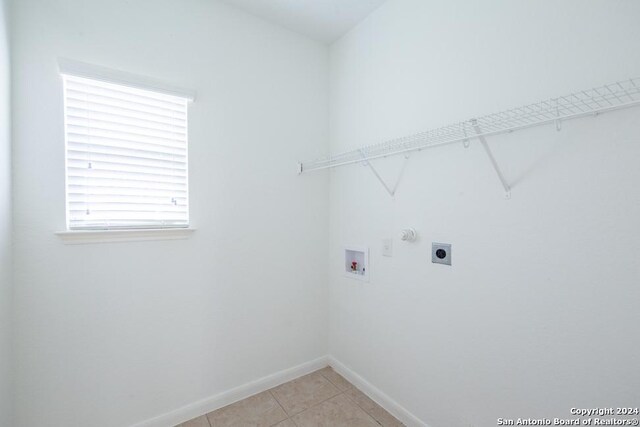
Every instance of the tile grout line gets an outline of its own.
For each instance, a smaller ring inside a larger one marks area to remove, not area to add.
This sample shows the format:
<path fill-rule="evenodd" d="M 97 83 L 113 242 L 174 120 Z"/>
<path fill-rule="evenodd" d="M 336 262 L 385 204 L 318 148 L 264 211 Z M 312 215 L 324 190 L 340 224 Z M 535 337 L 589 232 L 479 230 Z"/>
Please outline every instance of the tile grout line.
<path fill-rule="evenodd" d="M 342 394 L 345 394 L 341 390 L 336 387 L 336 390 L 340 391 L 339 392 L 339 393 L 319 402 L 310 406 L 307 408 L 297 413 L 291 415 L 283 408 L 284 411 L 287 415 L 289 420 L 297 427 L 297 423 L 293 420 L 293 417 L 297 416 L 306 412 L 313 408 L 322 404 Z M 332 385 L 335 387 L 335 385 L 322 375 L 320 375 L 324 378 Z M 282 406 L 275 396 L 275 393 L 273 396 L 281 407 L 283 407 Z"/>
<path fill-rule="evenodd" d="M 326 377 L 320 372 L 322 370 L 318 370 L 314 372 L 316 372 L 323 378 L 338 391 L 338 393 L 311 406 L 303 411 L 302 410 L 299 414 L 303 413 L 312 408 L 320 405 L 326 402 L 327 401 L 339 396 L 345 392 L 341 390 Z M 324 369 L 326 368 L 321 368 Z"/>
<path fill-rule="evenodd" d="M 297 426 L 297 425 L 293 419 L 293 417 L 300 415 L 324 403 L 341 395 L 345 393 L 339 390 L 341 392 L 337 394 L 310 406 L 304 410 L 291 416 L 289 419 Z M 345 396 L 345 397 L 349 398 L 346 396 Z"/>
<path fill-rule="evenodd" d="M 321 401 L 317 403 L 310 406 L 302 411 L 295 414 L 291 416 L 291 417 L 299 415 L 305 412 L 322 404 L 326 402 L 343 394 L 345 393 L 339 390 L 338 389 L 339 393 Z"/>
<path fill-rule="evenodd" d="M 327 378 L 319 372 L 321 370 L 318 370 L 302 376 L 288 382 L 293 382 L 300 378 L 317 373 L 338 391 L 338 393 L 310 406 L 307 408 L 297 413 L 290 415 L 287 411 L 283 409 L 290 419 L 306 411 L 323 403 L 340 395 L 345 392 L 341 390 L 336 386 Z M 282 404 L 279 402 L 275 393 L 272 394 L 276 400 L 282 408 Z M 274 389 L 271 389 L 270 392 Z"/>
<path fill-rule="evenodd" d="M 378 425 L 382 426 L 382 423 L 377 420 L 366 408 L 359 404 L 356 400 L 351 398 L 350 396 L 346 394 L 346 389 L 340 393 L 344 394 L 346 398 L 354 404 L 364 412 Z M 352 387 L 364 394 L 361 390 L 360 390 L 354 385 L 339 374 L 329 365 L 332 371 L 333 370 L 336 375 L 339 375 Z M 337 385 L 331 382 L 331 379 L 324 375 L 322 372 L 318 371 L 321 375 L 337 388 L 339 389 Z"/>
<path fill-rule="evenodd" d="M 288 413 L 284 408 L 277 398 L 275 394 L 271 391 L 274 389 L 269 389 L 268 392 L 278 405 L 283 411 L 287 417 L 285 420 L 279 421 L 281 422 L 274 424 L 276 425 L 287 420 L 290 420 L 295 424 Z"/>
<path fill-rule="evenodd" d="M 346 392 L 344 393 L 347 399 L 351 402 L 357 407 L 359 408 L 377 424 L 381 426 L 382 426 L 382 423 L 377 420 L 368 410 L 359 404 L 353 399 L 348 395 L 347 396 Z"/>
<path fill-rule="evenodd" d="M 346 393 L 347 390 L 340 390 L 338 386 L 332 382 L 329 378 L 322 373 L 322 372 L 318 371 L 322 377 L 323 377 L 338 389 L 342 392 L 334 397 L 338 396 L 343 393 L 347 399 L 364 412 L 377 424 L 381 425 L 381 423 L 363 407 L 360 405 L 353 399 L 348 395 Z M 353 384 L 341 376 L 349 385 L 359 391 Z M 340 375 L 329 365 L 328 367 L 332 369 L 336 375 Z"/>

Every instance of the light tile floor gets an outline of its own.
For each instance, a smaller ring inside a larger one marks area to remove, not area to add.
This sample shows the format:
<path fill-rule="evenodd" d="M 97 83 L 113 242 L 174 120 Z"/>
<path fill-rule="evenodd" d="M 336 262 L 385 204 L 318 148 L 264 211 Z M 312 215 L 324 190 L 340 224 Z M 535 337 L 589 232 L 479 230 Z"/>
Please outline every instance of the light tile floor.
<path fill-rule="evenodd" d="M 327 367 L 220 409 L 182 424 L 178 427 L 378 427 L 395 427 L 404 426 L 399 421 L 332 369 Z"/>

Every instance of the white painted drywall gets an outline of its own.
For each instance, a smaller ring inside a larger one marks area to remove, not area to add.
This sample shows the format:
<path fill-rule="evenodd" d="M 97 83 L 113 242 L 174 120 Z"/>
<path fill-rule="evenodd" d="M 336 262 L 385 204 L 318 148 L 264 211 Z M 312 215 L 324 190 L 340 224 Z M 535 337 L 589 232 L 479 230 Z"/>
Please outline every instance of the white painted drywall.
<path fill-rule="evenodd" d="M 12 427 L 12 384 L 13 380 L 12 371 L 12 331 L 11 322 L 12 277 L 11 188 L 11 155 L 10 132 L 10 74 L 9 51 L 9 26 L 6 0 L 0 0 L 0 427 Z"/>
<path fill-rule="evenodd" d="M 330 354 L 433 427 L 494 426 L 498 417 L 569 417 L 570 407 L 635 406 L 640 399 L 640 341 L 638 337 L 640 288 L 640 192 L 640 109 L 634 109 L 565 124 L 558 134 L 552 126 L 489 139 L 496 157 L 513 187 L 513 200 L 504 201 L 500 184 L 479 143 L 438 148 L 412 155 L 394 201 L 367 168 L 353 165 L 332 171 L 330 189 Z M 390 0 L 331 48 L 331 149 L 338 152 L 628 77 L 640 76 L 640 1 L 458 1 Z M 371 246 L 370 284 L 344 279 L 340 248 L 345 244 Z M 431 264 L 431 241 L 453 243 L 453 267 Z M 393 182 L 403 160 L 395 158 L 375 162 L 382 176 Z M 415 226 L 421 238 L 415 243 L 399 242 L 399 230 Z M 381 257 L 383 238 L 394 237 L 393 258 Z"/>
<path fill-rule="evenodd" d="M 13 3 L 13 38 L 15 218 L 15 289 L 17 379 L 16 426 L 128 426 L 326 354 L 328 176 L 296 177 L 296 160 L 326 154 L 328 116 L 328 48 L 214 0 L 142 0 L 138 1 L 22 0 Z M 62 88 L 56 65 L 59 56 L 157 78 L 172 84 L 197 90 L 198 98 L 190 108 L 190 187 L 192 224 L 198 229 L 189 240 L 66 246 L 53 234 L 65 227 Z"/>
<path fill-rule="evenodd" d="M 322 42 L 329 43 L 334 42 L 383 3 L 386 0 L 293 0 L 275 1 L 253 0 L 222 0 L 248 12 L 256 15 Z"/>

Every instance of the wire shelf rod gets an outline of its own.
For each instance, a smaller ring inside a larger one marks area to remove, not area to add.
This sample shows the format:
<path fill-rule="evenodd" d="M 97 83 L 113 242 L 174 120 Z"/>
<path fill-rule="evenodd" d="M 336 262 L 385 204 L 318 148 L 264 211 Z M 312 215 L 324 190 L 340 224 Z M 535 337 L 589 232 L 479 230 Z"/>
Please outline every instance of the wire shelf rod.
<path fill-rule="evenodd" d="M 559 130 L 559 122 L 640 105 L 640 78 L 633 78 L 569 94 L 487 115 L 418 133 L 362 147 L 358 149 L 328 156 L 314 161 L 299 163 L 299 173 L 358 163 L 365 163 L 369 160 L 417 151 L 437 146 L 461 142 L 466 146 L 471 139 L 496 135 L 537 126 L 555 123 Z M 474 123 L 479 127 L 481 133 L 477 133 Z"/>

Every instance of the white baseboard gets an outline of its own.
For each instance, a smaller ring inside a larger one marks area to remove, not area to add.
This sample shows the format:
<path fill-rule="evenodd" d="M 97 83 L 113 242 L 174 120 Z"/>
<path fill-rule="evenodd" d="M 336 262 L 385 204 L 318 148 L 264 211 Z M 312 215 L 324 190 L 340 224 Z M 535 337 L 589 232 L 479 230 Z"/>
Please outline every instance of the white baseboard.
<path fill-rule="evenodd" d="M 429 427 L 428 425 L 345 365 L 340 362 L 332 356 L 324 356 L 306 363 L 287 369 L 278 372 L 229 390 L 182 407 L 172 411 L 134 425 L 131 427 L 172 427 L 230 404 L 270 389 L 279 385 L 320 369 L 328 365 L 332 366 L 335 370 L 386 410 L 400 420 L 408 427 Z"/>
<path fill-rule="evenodd" d="M 200 416 L 230 404 L 267 390 L 284 383 L 322 368 L 328 366 L 328 357 L 324 356 L 306 363 L 287 369 L 278 372 L 229 390 L 182 407 L 164 414 L 136 424 L 131 427 L 171 427 L 181 423 Z"/>
<path fill-rule="evenodd" d="M 429 427 L 428 424 L 421 420 L 384 393 L 363 378 L 352 370 L 337 360 L 332 356 L 328 356 L 328 363 L 332 368 L 386 410 L 402 422 L 408 427 Z"/>

